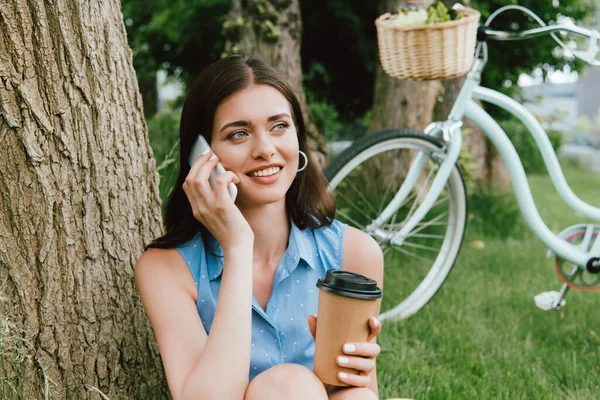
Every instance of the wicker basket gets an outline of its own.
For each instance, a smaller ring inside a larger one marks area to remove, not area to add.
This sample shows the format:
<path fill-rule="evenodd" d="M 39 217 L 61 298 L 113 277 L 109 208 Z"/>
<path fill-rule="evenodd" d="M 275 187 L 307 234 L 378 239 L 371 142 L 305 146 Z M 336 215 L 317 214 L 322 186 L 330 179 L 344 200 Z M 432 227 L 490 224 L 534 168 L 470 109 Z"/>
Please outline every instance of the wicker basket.
<path fill-rule="evenodd" d="M 434 24 L 418 26 L 394 26 L 395 15 L 385 14 L 376 19 L 379 53 L 382 66 L 385 72 L 391 76 L 400 79 L 422 80 L 447 79 L 463 75 L 469 71 L 473 63 L 477 30 L 480 14 L 477 10 L 466 8 L 459 11 L 465 15 L 462 19 Z"/>

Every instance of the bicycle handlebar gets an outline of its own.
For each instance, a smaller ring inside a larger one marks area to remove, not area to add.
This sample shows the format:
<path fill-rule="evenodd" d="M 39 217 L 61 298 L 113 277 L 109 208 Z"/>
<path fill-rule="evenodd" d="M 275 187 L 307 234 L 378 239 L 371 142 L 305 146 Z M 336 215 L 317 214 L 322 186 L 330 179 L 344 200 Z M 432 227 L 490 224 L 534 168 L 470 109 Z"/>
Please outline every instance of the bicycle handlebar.
<path fill-rule="evenodd" d="M 559 31 L 571 33 L 589 39 L 594 35 L 594 31 L 592 30 L 574 25 L 557 24 L 553 25 L 540 27 L 518 32 L 501 31 L 488 29 L 482 26 L 484 32 L 487 37 L 494 40 L 503 41 L 511 41 L 528 39 Z M 600 39 L 598 43 L 600 44 Z"/>
<path fill-rule="evenodd" d="M 596 60 L 596 56 L 600 51 L 600 32 L 575 25 L 555 24 L 557 25 L 543 26 L 518 32 L 502 31 L 489 29 L 483 25 L 479 27 L 478 36 L 478 40 L 483 40 L 490 39 L 500 41 L 515 41 L 538 37 L 549 33 L 563 48 L 567 48 L 554 34 L 554 32 L 564 32 L 571 33 L 578 36 L 589 39 L 588 49 L 586 51 L 570 50 L 574 56 L 594 66 L 600 66 L 600 60 Z"/>

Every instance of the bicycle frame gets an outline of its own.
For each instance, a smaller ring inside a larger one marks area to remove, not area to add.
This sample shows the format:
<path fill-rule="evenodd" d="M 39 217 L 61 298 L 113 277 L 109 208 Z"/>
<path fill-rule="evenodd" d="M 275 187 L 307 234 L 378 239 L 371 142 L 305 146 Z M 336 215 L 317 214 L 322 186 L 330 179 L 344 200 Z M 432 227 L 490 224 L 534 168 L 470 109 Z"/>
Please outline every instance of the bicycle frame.
<path fill-rule="evenodd" d="M 588 246 L 575 246 L 557 236 L 549 229 L 540 216 L 535 204 L 522 163 L 514 147 L 506 134 L 494 119 L 475 102 L 474 98 L 493 104 L 511 113 L 524 123 L 533 136 L 542 154 L 545 165 L 559 194 L 570 207 L 588 218 L 600 221 L 600 209 L 585 202 L 575 195 L 568 185 L 546 132 L 534 116 L 523 106 L 511 98 L 496 91 L 479 86 L 481 73 L 485 63 L 476 58 L 473 68 L 469 74 L 459 94 L 447 121 L 434 123 L 427 127 L 426 133 L 445 140 L 445 148 L 437 156 L 442 162 L 428 192 L 415 212 L 404 223 L 401 229 L 390 238 L 391 245 L 401 245 L 410 234 L 411 230 L 420 222 L 438 198 L 444 187 L 452 169 L 458 158 L 462 141 L 461 122 L 464 116 L 474 122 L 494 144 L 506 165 L 521 212 L 532 231 L 543 243 L 557 255 L 577 265 L 584 267 L 592 257 L 600 257 L 600 235 L 593 239 L 589 228 L 586 234 L 587 245 L 594 239 L 593 247 L 587 252 Z M 425 156 L 419 153 L 412 164 L 406 178 L 398 192 L 379 217 L 368 228 L 374 231 L 397 210 L 414 187 L 423 167 Z"/>

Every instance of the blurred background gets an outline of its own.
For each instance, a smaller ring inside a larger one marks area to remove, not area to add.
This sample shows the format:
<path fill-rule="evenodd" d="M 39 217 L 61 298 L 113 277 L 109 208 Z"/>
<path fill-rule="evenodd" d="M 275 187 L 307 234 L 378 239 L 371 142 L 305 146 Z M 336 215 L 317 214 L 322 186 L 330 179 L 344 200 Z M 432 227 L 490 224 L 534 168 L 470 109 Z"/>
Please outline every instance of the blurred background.
<path fill-rule="evenodd" d="M 462 250 L 450 277 L 428 306 L 410 319 L 387 325 L 379 338 L 383 351 L 377 362 L 382 397 L 449 398 L 598 399 L 600 391 L 600 329 L 597 316 L 600 303 L 596 293 L 569 293 L 567 307 L 558 312 L 541 312 L 534 307 L 532 297 L 542 291 L 559 289 L 561 284 L 542 244 L 526 229 L 502 162 L 486 137 L 466 120 L 465 143 L 460 159 L 469 194 L 468 227 Z M 404 127 L 422 129 L 432 121 L 445 119 L 464 78 L 429 82 L 401 81 L 386 76 L 379 65 L 375 21 L 379 15 L 416 4 L 404 1 L 376 0 L 122 0 L 124 19 L 143 102 L 150 140 L 159 170 L 163 208 L 179 169 L 178 127 L 181 108 L 187 88 L 202 68 L 226 55 L 242 51 L 264 57 L 288 77 L 306 108 L 311 147 L 323 166 L 355 139 L 384 129 Z M 525 105 L 540 120 L 556 150 L 570 186 L 584 200 L 598 207 L 600 194 L 600 70 L 575 60 L 548 36 L 529 42 L 489 42 L 490 57 L 481 84 L 509 95 Z M 532 136 L 517 119 L 492 107 L 485 108 L 502 126 L 520 155 L 541 215 L 555 233 L 574 223 L 589 222 L 566 206 L 556 194 Z M 524 0 L 517 3 L 534 11 L 546 23 L 575 23 L 598 29 L 600 25 L 599 4 L 594 0 Z M 493 29 L 516 30 L 537 27 L 537 23 L 518 12 L 509 12 L 494 20 Z M 466 3 L 481 12 L 482 22 L 499 7 L 517 2 L 507 0 L 473 0 Z M 569 46 L 586 44 L 563 36 Z"/>

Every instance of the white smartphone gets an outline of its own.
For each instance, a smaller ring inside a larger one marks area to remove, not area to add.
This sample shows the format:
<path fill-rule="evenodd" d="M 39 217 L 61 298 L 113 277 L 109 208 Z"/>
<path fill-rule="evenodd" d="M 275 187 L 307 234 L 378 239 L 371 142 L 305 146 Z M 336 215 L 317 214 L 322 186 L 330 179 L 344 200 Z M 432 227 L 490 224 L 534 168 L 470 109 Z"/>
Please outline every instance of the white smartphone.
<path fill-rule="evenodd" d="M 195 162 L 197 158 L 211 151 L 211 149 L 204 137 L 200 134 L 192 147 L 190 154 L 189 162 L 190 166 Z M 216 167 L 212 170 L 210 174 L 209 181 L 211 188 L 216 192 L 216 178 L 225 172 L 225 170 L 221 163 L 219 162 Z M 228 190 L 233 202 L 235 201 L 237 194 L 237 188 L 234 183 L 230 182 L 228 185 Z M 217 156 L 213 153 L 211 160 Z"/>

